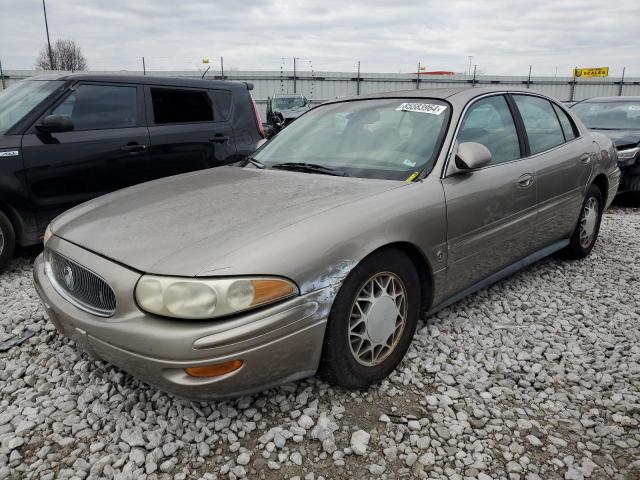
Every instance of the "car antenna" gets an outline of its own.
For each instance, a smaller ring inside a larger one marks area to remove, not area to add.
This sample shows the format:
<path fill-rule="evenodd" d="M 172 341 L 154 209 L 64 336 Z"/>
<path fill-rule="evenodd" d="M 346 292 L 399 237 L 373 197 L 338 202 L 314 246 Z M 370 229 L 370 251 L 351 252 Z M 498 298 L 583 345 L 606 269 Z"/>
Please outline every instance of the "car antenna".
<path fill-rule="evenodd" d="M 201 77 L 201 79 L 204 79 L 205 75 L 206 75 L 210 68 L 210 66 L 207 66 L 206 70 L 204 72 Z"/>

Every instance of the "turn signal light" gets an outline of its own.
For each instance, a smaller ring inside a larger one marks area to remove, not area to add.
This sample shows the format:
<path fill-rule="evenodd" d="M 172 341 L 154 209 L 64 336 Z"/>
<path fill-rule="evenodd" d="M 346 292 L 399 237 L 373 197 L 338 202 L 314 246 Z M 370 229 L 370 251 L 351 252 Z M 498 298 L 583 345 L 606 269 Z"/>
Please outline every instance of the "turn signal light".
<path fill-rule="evenodd" d="M 189 375 L 193 377 L 212 377 L 221 376 L 230 373 L 239 369 L 243 364 L 243 360 L 234 360 L 228 362 L 204 366 L 192 367 L 185 368 L 184 371 Z"/>
<path fill-rule="evenodd" d="M 295 293 L 295 287 L 291 284 L 282 280 L 266 279 L 256 279 L 251 281 L 255 294 L 251 305 L 259 305 L 272 302 L 281 298 L 289 297 Z"/>

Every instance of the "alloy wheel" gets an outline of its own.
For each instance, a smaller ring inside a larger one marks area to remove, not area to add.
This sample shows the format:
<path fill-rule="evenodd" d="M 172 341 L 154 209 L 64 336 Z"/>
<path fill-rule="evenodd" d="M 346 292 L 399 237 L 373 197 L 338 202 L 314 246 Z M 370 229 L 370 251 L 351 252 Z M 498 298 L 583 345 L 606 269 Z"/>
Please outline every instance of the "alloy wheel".
<path fill-rule="evenodd" d="M 349 321 L 349 342 L 352 355 L 359 364 L 369 367 L 379 365 L 392 353 L 400 340 L 406 324 L 407 312 L 407 295 L 405 286 L 399 277 L 389 272 L 382 272 L 370 277 L 359 290 L 351 310 Z"/>
<path fill-rule="evenodd" d="M 591 196 L 585 203 L 584 205 L 580 222 L 580 228 L 579 237 L 580 245 L 584 248 L 588 248 L 592 242 L 595 234 L 599 212 L 599 207 L 597 199 Z"/>

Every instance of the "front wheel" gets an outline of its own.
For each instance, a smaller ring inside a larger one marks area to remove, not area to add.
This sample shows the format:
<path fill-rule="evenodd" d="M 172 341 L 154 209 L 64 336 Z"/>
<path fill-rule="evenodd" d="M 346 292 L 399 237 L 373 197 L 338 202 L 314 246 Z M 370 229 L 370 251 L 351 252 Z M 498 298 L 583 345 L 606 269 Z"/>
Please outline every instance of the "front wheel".
<path fill-rule="evenodd" d="M 582 206 L 578 222 L 572 235 L 570 240 L 570 244 L 565 248 L 563 252 L 567 258 L 576 259 L 582 259 L 589 255 L 594 246 L 598 236 L 604 207 L 604 202 L 602 194 L 599 188 L 595 185 L 591 185 Z"/>
<path fill-rule="evenodd" d="M 353 389 L 364 388 L 387 377 L 403 358 L 415 333 L 420 309 L 420 280 L 412 262 L 402 251 L 395 249 L 385 249 L 372 254 L 353 270 L 343 284 L 334 302 L 328 320 L 319 372 L 320 376 L 331 383 Z"/>
<path fill-rule="evenodd" d="M 0 272 L 4 269 L 12 258 L 15 247 L 15 233 L 12 224 L 6 215 L 0 210 Z"/>

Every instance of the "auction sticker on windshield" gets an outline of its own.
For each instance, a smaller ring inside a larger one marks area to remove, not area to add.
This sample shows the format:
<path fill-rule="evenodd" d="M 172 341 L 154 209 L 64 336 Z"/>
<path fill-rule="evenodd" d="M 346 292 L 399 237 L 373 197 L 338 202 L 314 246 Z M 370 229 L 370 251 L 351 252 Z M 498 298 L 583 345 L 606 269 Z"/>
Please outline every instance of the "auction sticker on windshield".
<path fill-rule="evenodd" d="M 402 111 L 424 113 L 439 115 L 446 110 L 447 106 L 441 105 L 432 104 L 424 103 L 401 103 L 396 109 L 396 111 Z"/>

